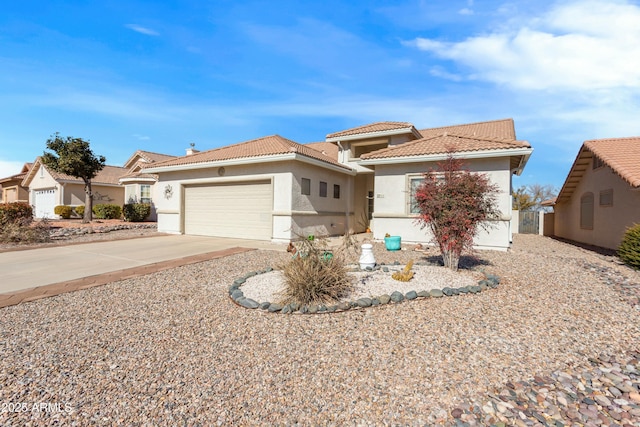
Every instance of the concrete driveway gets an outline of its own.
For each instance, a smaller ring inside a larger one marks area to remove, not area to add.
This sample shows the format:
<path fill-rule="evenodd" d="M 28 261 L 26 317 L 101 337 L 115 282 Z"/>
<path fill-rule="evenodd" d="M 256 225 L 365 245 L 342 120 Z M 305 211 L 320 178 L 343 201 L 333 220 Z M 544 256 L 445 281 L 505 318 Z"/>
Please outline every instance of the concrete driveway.
<path fill-rule="evenodd" d="M 0 307 L 11 305 L 61 293 L 103 284 L 122 279 L 178 266 L 207 260 L 255 249 L 286 250 L 286 246 L 263 241 L 180 235 L 159 236 L 115 241 L 97 242 L 0 253 Z"/>

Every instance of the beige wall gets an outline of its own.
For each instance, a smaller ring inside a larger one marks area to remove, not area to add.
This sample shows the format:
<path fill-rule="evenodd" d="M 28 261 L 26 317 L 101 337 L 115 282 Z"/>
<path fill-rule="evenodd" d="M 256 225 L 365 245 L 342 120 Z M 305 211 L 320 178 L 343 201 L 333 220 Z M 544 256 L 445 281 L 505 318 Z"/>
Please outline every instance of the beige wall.
<path fill-rule="evenodd" d="M 2 203 L 9 203 L 21 201 L 28 202 L 29 198 L 28 190 L 22 187 L 18 184 L 3 185 L 1 188 L 2 194 Z"/>
<path fill-rule="evenodd" d="M 219 173 L 219 167 L 173 172 L 164 172 L 159 174 L 159 180 L 155 187 L 154 196 L 157 211 L 159 231 L 173 233 L 183 233 L 183 190 L 184 185 L 261 180 L 268 179 L 272 181 L 273 195 L 273 230 L 272 241 L 288 241 L 297 233 L 307 233 L 313 228 L 313 233 L 324 234 L 342 234 L 349 221 L 345 216 L 349 206 L 348 193 L 351 176 L 319 167 L 296 161 L 276 162 L 224 166 L 224 175 Z M 311 195 L 302 195 L 300 186 L 302 177 L 311 179 Z M 319 197 L 319 184 L 321 180 L 327 182 L 327 198 Z M 333 199 L 333 184 L 341 185 L 340 199 Z M 166 198 L 164 194 L 166 186 L 171 186 L 173 193 L 172 198 Z"/>
<path fill-rule="evenodd" d="M 375 179 L 375 210 L 372 228 L 374 239 L 383 239 L 386 233 L 393 235 L 400 235 L 403 241 L 412 242 L 431 242 L 431 237 L 426 229 L 422 230 L 415 222 L 417 216 L 410 213 L 410 199 L 409 182 L 411 177 L 419 177 L 422 173 L 436 168 L 436 164 L 431 161 L 421 163 L 385 165 L 377 165 Z M 508 156 L 499 158 L 477 159 L 467 160 L 466 167 L 473 172 L 486 173 L 492 182 L 499 187 L 498 207 L 502 214 L 501 220 L 492 222 L 493 228 L 486 232 L 480 232 L 475 241 L 476 247 L 498 249 L 503 250 L 509 247 L 511 239 L 510 225 L 511 213 L 511 202 L 510 187 L 511 183 L 510 162 Z"/>
<path fill-rule="evenodd" d="M 577 187 L 568 201 L 556 204 L 554 208 L 555 214 L 555 235 L 566 239 L 611 249 L 617 249 L 627 227 L 640 222 L 640 190 L 632 190 L 630 185 L 624 181 L 609 168 L 605 166 L 595 170 L 589 165 Z M 594 196 L 594 222 L 592 230 L 580 229 L 580 199 L 586 192 L 592 192 Z M 613 189 L 613 206 L 599 206 L 599 197 L 600 191 Z"/>
<path fill-rule="evenodd" d="M 539 234 L 546 236 L 555 236 L 555 228 L 554 223 L 555 219 L 555 213 L 551 212 L 540 212 L 540 217 L 539 226 L 540 230 Z"/>
<path fill-rule="evenodd" d="M 93 202 L 94 205 L 101 204 L 114 204 L 122 206 L 124 203 L 124 188 L 120 186 L 109 186 L 92 184 Z M 85 205 L 86 198 L 85 193 L 84 184 L 72 183 L 62 183 L 62 190 L 63 194 L 62 196 L 63 204 L 72 206 Z"/>
<path fill-rule="evenodd" d="M 33 207 L 35 204 L 35 190 L 55 189 L 56 205 L 60 205 L 63 204 L 61 197 L 60 185 L 42 165 L 37 162 L 34 166 L 33 177 L 29 185 L 29 202 Z"/>
<path fill-rule="evenodd" d="M 519 233 L 519 218 L 520 214 L 519 210 L 512 210 L 511 222 L 510 223 L 511 231 L 514 235 L 515 234 Z"/>
<path fill-rule="evenodd" d="M 310 234 L 325 235 L 339 235 L 344 234 L 346 230 L 353 229 L 353 216 L 350 189 L 352 185 L 352 176 L 302 162 L 288 162 L 293 181 L 291 188 L 291 216 L 294 238 L 296 233 L 304 235 Z M 302 178 L 310 179 L 311 185 L 310 195 L 303 195 L 301 189 Z M 327 197 L 319 197 L 320 181 L 327 183 Z M 334 185 L 340 185 L 340 198 L 334 198 Z"/>
<path fill-rule="evenodd" d="M 35 172 L 33 172 L 33 178 L 29 184 L 29 188 L 30 192 L 33 190 L 40 190 L 53 188 L 57 188 L 58 184 L 57 182 L 46 169 L 42 167 L 43 166 L 37 163 L 34 166 Z"/>

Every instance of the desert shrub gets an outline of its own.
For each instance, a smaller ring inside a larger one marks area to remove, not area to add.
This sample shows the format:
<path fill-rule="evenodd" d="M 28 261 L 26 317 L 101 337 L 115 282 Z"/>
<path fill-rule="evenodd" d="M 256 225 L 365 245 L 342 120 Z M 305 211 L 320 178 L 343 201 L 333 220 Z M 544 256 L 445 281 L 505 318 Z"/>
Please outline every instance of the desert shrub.
<path fill-rule="evenodd" d="M 78 216 L 83 217 L 84 215 L 85 206 L 83 205 L 79 205 L 74 208 L 74 210 Z"/>
<path fill-rule="evenodd" d="M 28 226 L 33 220 L 33 209 L 28 203 L 22 202 L 17 202 L 15 203 L 6 203 L 0 204 L 0 227 L 4 227 L 11 224 L 15 224 L 21 226 Z"/>
<path fill-rule="evenodd" d="M 327 251 L 323 239 L 302 239 L 295 247 L 295 254 L 290 261 L 278 267 L 282 270 L 284 278 L 284 288 L 279 295 L 281 304 L 297 303 L 302 305 L 319 304 L 328 304 L 336 302 L 351 289 L 352 285 L 348 276 L 348 269 L 346 268 L 344 255 L 339 251 L 331 253 Z"/>
<path fill-rule="evenodd" d="M 633 268 L 640 270 L 640 224 L 635 224 L 635 225 L 627 229 L 618 250 L 618 254 L 622 261 Z"/>
<path fill-rule="evenodd" d="M 0 243 L 12 243 L 16 244 L 23 243 L 41 243 L 50 241 L 50 226 L 46 220 L 42 220 L 33 225 L 27 225 L 16 222 L 8 223 L 0 227 Z"/>
<path fill-rule="evenodd" d="M 69 206 L 65 205 L 59 205 L 54 207 L 54 213 L 64 219 L 68 219 L 70 218 L 73 211 L 73 208 Z"/>
<path fill-rule="evenodd" d="M 122 209 L 119 205 L 111 204 L 100 204 L 93 206 L 93 213 L 97 219 L 120 219 L 122 216 Z"/>
<path fill-rule="evenodd" d="M 151 212 L 151 205 L 144 203 L 131 203 L 123 205 L 123 215 L 125 221 L 134 222 L 141 222 L 145 220 L 149 216 Z"/>

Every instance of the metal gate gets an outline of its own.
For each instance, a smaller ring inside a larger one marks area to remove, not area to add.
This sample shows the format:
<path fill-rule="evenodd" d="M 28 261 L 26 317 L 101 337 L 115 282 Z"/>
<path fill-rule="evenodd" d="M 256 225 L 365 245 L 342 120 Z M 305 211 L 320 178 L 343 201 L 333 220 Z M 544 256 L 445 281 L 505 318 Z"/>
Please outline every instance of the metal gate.
<path fill-rule="evenodd" d="M 539 212 L 535 211 L 519 211 L 519 234 L 539 234 Z"/>

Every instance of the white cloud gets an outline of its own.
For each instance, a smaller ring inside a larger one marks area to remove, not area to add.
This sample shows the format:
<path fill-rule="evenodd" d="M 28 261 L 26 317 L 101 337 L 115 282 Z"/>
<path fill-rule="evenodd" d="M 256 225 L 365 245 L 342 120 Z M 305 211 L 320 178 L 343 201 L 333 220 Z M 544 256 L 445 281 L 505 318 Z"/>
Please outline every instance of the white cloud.
<path fill-rule="evenodd" d="M 147 141 L 151 139 L 149 136 L 142 135 L 138 134 L 133 134 L 132 136 L 138 140 L 141 141 Z"/>
<path fill-rule="evenodd" d="M 545 13 L 530 19 L 523 25 L 522 20 L 513 18 L 512 22 L 521 22 L 519 26 L 506 26 L 491 34 L 474 36 L 459 42 L 447 42 L 423 38 L 417 38 L 404 44 L 414 46 L 421 50 L 431 52 L 439 57 L 453 61 L 471 69 L 470 77 L 516 88 L 532 90 L 583 90 L 617 88 L 640 89 L 640 7 L 625 1 L 611 0 L 574 1 L 557 3 Z"/>
<path fill-rule="evenodd" d="M 461 75 L 452 73 L 448 71 L 442 67 L 438 66 L 434 66 L 429 70 L 431 75 L 438 77 L 443 78 L 454 81 L 459 82 L 463 80 L 463 78 Z"/>
<path fill-rule="evenodd" d="M 135 24 L 127 24 L 124 26 L 134 31 L 145 35 L 154 36 L 159 36 L 160 34 L 156 31 L 149 28 L 145 27 Z"/>
<path fill-rule="evenodd" d="M 25 162 L 10 161 L 0 160 L 0 178 L 3 178 L 18 174 L 21 170 Z M 30 162 L 34 159 L 29 159 Z"/>
<path fill-rule="evenodd" d="M 474 11 L 468 8 L 464 8 L 458 11 L 458 13 L 462 15 L 473 15 L 474 13 Z"/>

